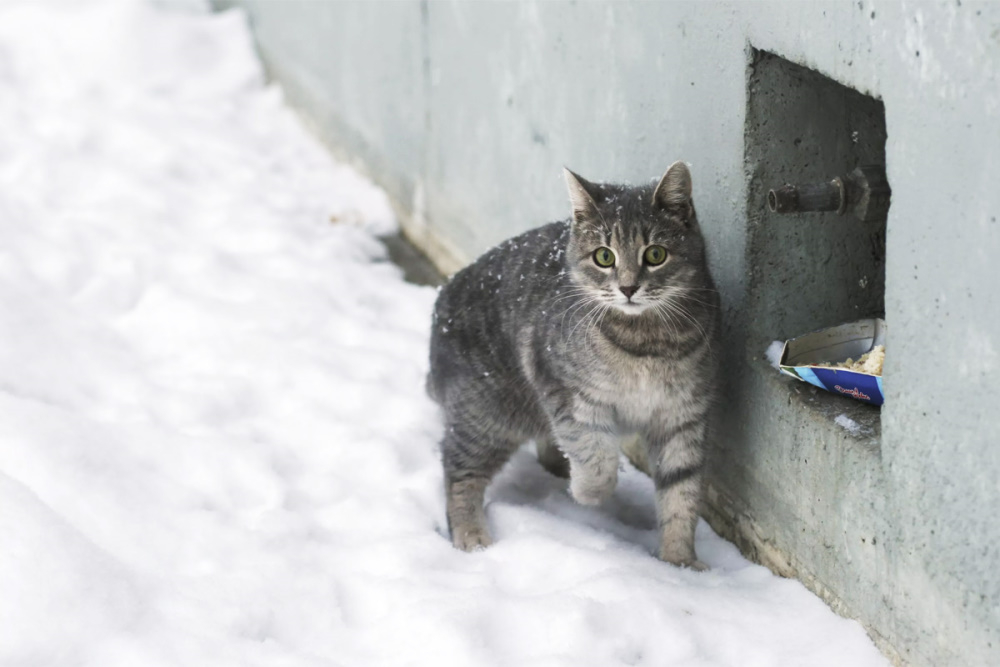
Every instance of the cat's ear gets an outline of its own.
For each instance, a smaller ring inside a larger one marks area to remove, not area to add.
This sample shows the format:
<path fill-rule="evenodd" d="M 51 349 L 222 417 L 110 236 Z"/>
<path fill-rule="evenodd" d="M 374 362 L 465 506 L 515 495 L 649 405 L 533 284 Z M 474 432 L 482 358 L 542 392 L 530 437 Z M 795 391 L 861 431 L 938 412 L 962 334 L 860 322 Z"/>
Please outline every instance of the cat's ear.
<path fill-rule="evenodd" d="M 691 209 L 692 182 L 690 173 L 685 163 L 681 161 L 677 161 L 670 166 L 659 182 L 653 194 L 653 205 L 658 208 L 676 211 L 687 215 Z"/>
<path fill-rule="evenodd" d="M 598 190 L 595 186 L 570 170 L 564 167 L 564 175 L 572 207 L 573 220 L 578 223 L 595 222 L 601 218 L 593 194 Z"/>

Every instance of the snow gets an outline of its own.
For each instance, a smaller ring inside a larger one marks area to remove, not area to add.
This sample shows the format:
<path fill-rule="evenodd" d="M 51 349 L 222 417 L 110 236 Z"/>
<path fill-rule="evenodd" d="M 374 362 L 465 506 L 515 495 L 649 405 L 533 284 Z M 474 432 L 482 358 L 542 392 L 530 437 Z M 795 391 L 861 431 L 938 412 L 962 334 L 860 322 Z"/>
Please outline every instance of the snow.
<path fill-rule="evenodd" d="M 780 366 L 781 356 L 783 352 L 785 343 L 784 342 L 775 340 L 771 342 L 765 352 L 765 357 L 776 370 L 780 370 Z"/>
<path fill-rule="evenodd" d="M 845 414 L 839 414 L 834 420 L 836 424 L 840 426 L 851 434 L 856 436 L 861 434 L 863 430 L 862 426 L 853 420 Z"/>
<path fill-rule="evenodd" d="M 171 12 L 137 2 L 14 3 L 0 5 L 0 417 L 0 660 L 2 665 L 681 665 L 885 665 L 859 625 L 837 616 L 801 586 L 749 563 L 705 525 L 699 526 L 698 553 L 714 569 L 698 574 L 653 559 L 656 537 L 650 481 L 628 468 L 612 501 L 601 508 L 581 508 L 523 449 L 492 486 L 488 513 L 498 543 L 480 554 L 457 553 L 445 539 L 438 411 L 423 394 L 433 290 L 405 284 L 374 235 L 394 228 L 385 194 L 325 153 L 284 105 L 280 90 L 265 85 L 242 13 Z"/>

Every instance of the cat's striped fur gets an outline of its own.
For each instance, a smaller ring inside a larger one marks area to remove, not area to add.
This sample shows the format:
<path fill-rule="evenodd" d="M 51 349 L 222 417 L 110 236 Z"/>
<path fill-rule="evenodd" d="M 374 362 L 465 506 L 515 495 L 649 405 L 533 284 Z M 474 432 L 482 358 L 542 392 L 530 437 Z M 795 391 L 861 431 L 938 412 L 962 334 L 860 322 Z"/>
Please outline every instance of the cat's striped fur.
<path fill-rule="evenodd" d="M 446 429 L 442 444 L 449 526 L 455 547 L 468 550 L 491 544 L 482 503 L 488 482 L 521 443 L 535 439 L 542 462 L 555 473 L 569 471 L 571 494 L 582 504 L 598 504 L 613 492 L 617 479 L 619 446 L 624 437 L 641 435 L 642 451 L 629 457 L 653 478 L 657 491 L 657 511 L 662 533 L 659 557 L 673 563 L 698 567 L 693 544 L 705 463 L 709 408 L 716 395 L 718 297 L 706 265 L 704 245 L 691 198 L 691 180 L 687 167 L 678 161 L 653 188 L 589 183 L 567 170 L 566 178 L 573 207 L 572 220 L 537 228 L 500 244 L 458 273 L 442 288 L 435 307 L 428 388 L 445 412 Z M 657 266 L 645 261 L 645 252 L 652 244 L 667 249 L 667 260 Z M 614 266 L 600 267 L 594 252 L 603 247 L 613 251 Z"/>

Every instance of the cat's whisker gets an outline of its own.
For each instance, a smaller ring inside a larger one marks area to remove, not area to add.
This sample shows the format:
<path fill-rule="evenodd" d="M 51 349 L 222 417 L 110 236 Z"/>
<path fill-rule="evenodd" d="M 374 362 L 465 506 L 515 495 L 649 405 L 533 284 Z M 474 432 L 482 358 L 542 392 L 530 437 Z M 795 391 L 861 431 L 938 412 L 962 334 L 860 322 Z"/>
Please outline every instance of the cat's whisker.
<path fill-rule="evenodd" d="M 668 327 L 668 323 L 661 312 L 661 308 L 658 301 L 654 301 L 651 306 L 652 311 L 663 323 L 665 327 Z"/>
<path fill-rule="evenodd" d="M 584 340 L 589 339 L 591 333 L 595 322 L 603 317 L 603 314 L 607 312 L 607 310 L 613 307 L 613 302 L 611 303 L 599 299 L 595 299 L 596 307 L 584 318 L 584 322 L 586 322 L 584 332 Z"/>
<path fill-rule="evenodd" d="M 683 338 L 685 331 L 689 328 L 685 326 L 687 318 L 677 305 L 677 303 L 672 299 L 664 299 L 663 302 L 665 308 L 677 324 L 677 336 Z"/>
<path fill-rule="evenodd" d="M 575 295 L 578 300 L 573 302 L 560 313 L 556 314 L 560 319 L 559 329 L 564 330 L 566 325 L 566 318 L 591 304 L 595 299 L 591 290 L 586 289 L 582 293 Z"/>
<path fill-rule="evenodd" d="M 678 286 L 669 288 L 669 292 L 671 296 L 675 296 L 680 299 L 697 303 L 705 307 L 712 309 L 717 308 L 716 304 L 703 301 L 695 298 L 689 293 L 698 289 L 696 288 L 680 287 Z"/>
<path fill-rule="evenodd" d="M 583 323 L 594 313 L 594 309 L 589 312 L 580 319 L 570 332 L 569 338 L 572 339 L 575 332 L 580 326 Z M 587 301 L 585 305 L 591 305 L 595 303 L 599 303 L 596 298 L 592 298 Z"/>
<path fill-rule="evenodd" d="M 587 288 L 579 287 L 567 292 L 562 293 L 544 302 L 546 307 L 551 307 L 562 301 L 581 297 L 589 294 L 593 291 Z"/>
<path fill-rule="evenodd" d="M 592 288 L 581 286 L 574 286 L 556 293 L 556 294 L 545 301 L 546 304 L 574 296 L 591 292 Z"/>
<path fill-rule="evenodd" d="M 591 319 L 584 335 L 585 339 L 589 339 L 591 334 L 604 316 L 613 305 L 606 303 L 602 303 L 594 312 L 596 313 Z"/>
<path fill-rule="evenodd" d="M 553 305 L 563 300 L 584 297 L 592 295 L 593 290 L 585 287 L 576 287 L 571 289 L 545 301 L 545 305 Z"/>
<path fill-rule="evenodd" d="M 695 299 L 687 295 L 684 295 L 677 298 L 690 302 L 695 303 L 706 308 L 715 309 L 717 306 L 714 304 Z"/>
<path fill-rule="evenodd" d="M 668 298 L 660 301 L 664 313 L 665 313 L 672 319 L 670 320 L 678 325 L 684 324 L 681 318 L 681 314 L 672 299 Z"/>
<path fill-rule="evenodd" d="M 670 330 L 672 335 L 676 337 L 678 334 L 674 319 L 671 313 L 666 308 L 664 301 L 659 301 L 654 304 L 654 311 L 664 323 L 665 326 Z"/>
<path fill-rule="evenodd" d="M 580 320 L 574 327 L 570 337 L 572 338 L 576 330 L 580 328 L 581 325 L 584 326 L 584 340 L 586 340 L 588 328 L 587 323 L 592 320 L 595 314 L 600 308 L 600 304 L 597 304 L 583 317 Z"/>
<path fill-rule="evenodd" d="M 668 299 L 663 302 L 667 304 L 680 316 L 692 324 L 698 331 L 702 339 L 706 340 L 710 347 L 711 343 L 707 333 L 703 327 L 691 313 L 678 302 L 672 299 Z"/>
<path fill-rule="evenodd" d="M 576 298 L 578 299 L 571 302 L 561 311 L 555 314 L 561 318 L 561 325 L 565 323 L 565 319 L 570 312 L 577 308 L 581 307 L 587 303 L 590 297 L 586 295 L 581 295 Z"/>
<path fill-rule="evenodd" d="M 700 288 L 687 286 L 677 285 L 670 285 L 665 289 L 675 289 L 685 291 L 697 291 L 702 292 L 717 293 L 717 289 L 705 288 Z"/>
<path fill-rule="evenodd" d="M 596 301 L 596 298 L 589 294 L 587 294 L 580 301 L 570 305 L 561 315 L 560 328 L 564 328 L 566 319 L 570 314 L 590 305 Z"/>
<path fill-rule="evenodd" d="M 607 315 L 614 308 L 613 304 L 606 304 L 599 317 L 598 321 L 596 321 L 595 325 L 592 325 L 592 331 L 594 327 L 599 331 L 604 319 Z"/>

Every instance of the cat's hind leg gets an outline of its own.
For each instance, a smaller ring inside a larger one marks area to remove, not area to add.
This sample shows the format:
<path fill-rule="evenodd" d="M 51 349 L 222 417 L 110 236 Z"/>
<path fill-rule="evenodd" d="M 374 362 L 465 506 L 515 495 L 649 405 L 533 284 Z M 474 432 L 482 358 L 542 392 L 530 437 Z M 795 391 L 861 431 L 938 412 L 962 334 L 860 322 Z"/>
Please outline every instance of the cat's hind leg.
<path fill-rule="evenodd" d="M 485 548 L 493 543 L 487 524 L 484 506 L 485 491 L 492 478 L 506 462 L 517 447 L 517 443 L 492 437 L 450 423 L 442 441 L 442 458 L 444 469 L 447 519 L 453 546 L 464 551 L 471 551 Z"/>

